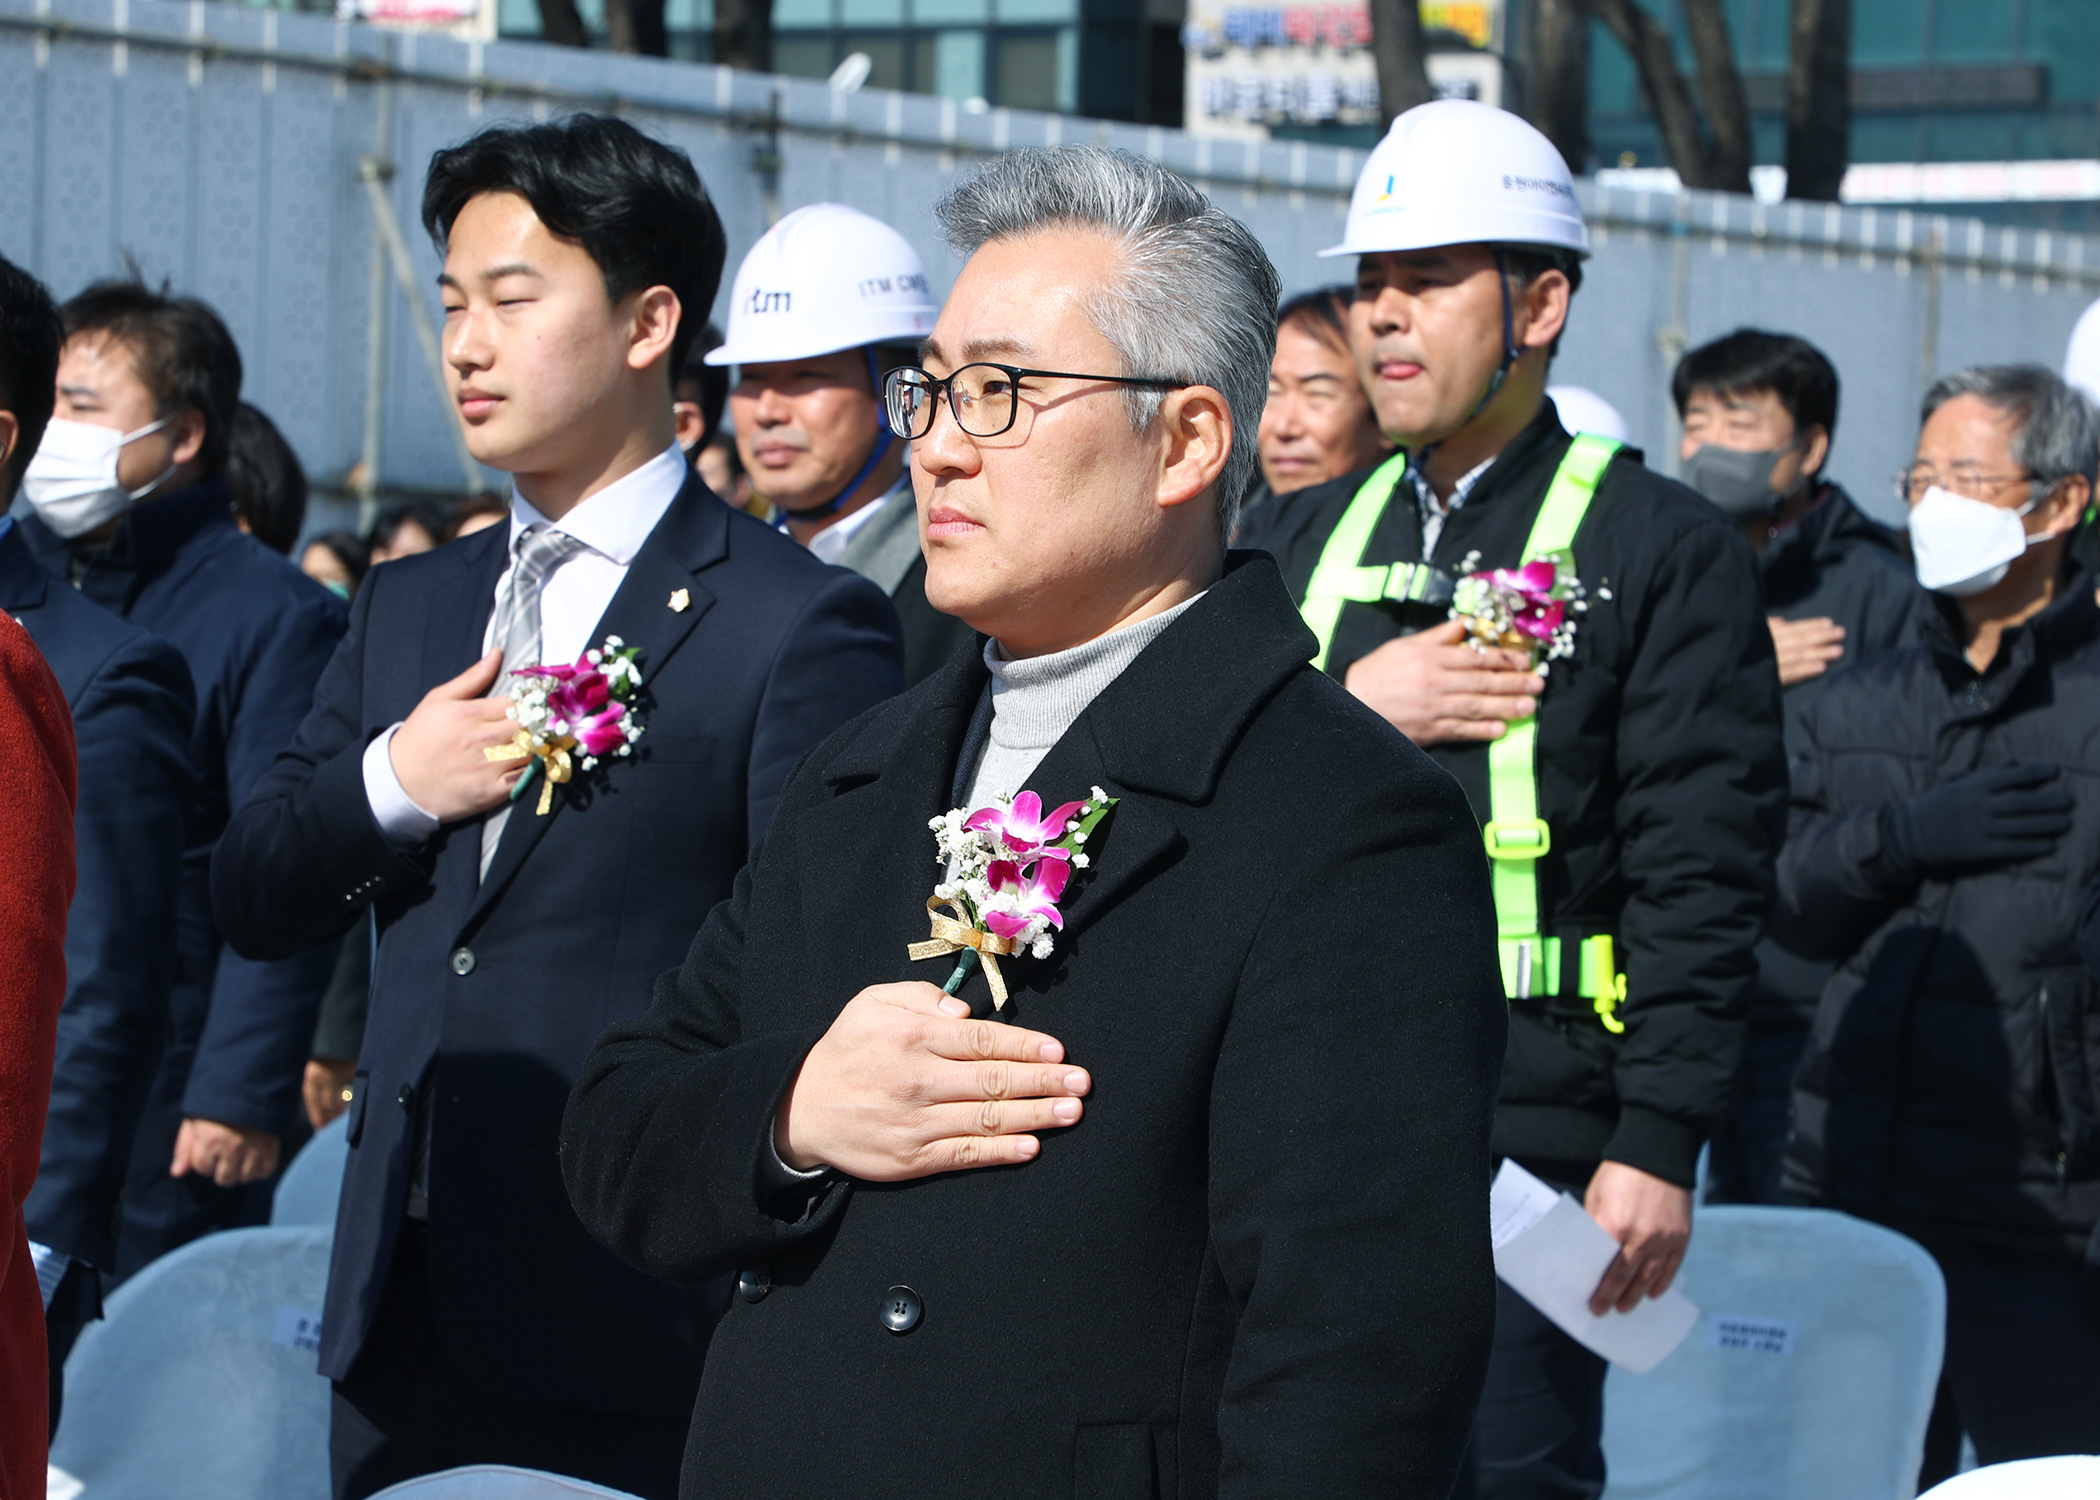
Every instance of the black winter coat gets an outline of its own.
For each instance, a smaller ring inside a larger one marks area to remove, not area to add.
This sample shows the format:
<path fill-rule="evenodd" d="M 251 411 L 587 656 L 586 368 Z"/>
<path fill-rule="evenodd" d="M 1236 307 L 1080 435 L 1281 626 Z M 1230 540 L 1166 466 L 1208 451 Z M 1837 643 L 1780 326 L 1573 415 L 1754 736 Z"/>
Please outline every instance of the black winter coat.
<path fill-rule="evenodd" d="M 1547 933 L 1613 935 L 1628 984 L 1623 1037 L 1612 1038 L 1591 1014 L 1555 1015 L 1533 1002 L 1515 1005 L 1495 1132 L 1497 1153 L 1577 1163 L 1609 1158 L 1690 1187 L 1701 1141 L 1731 1100 L 1757 941 L 1767 916 L 1774 859 L 1782 839 L 1786 789 L 1777 670 L 1752 550 L 1737 527 L 1700 496 L 1643 468 L 1638 451 L 1625 450 L 1609 466 L 1571 550 L 1590 599 L 1570 658 L 1553 664 L 1539 712 L 1539 810 L 1551 828 L 1551 850 L 1541 861 L 1541 914 Z M 1549 483 L 1570 442 L 1549 401 L 1446 521 L 1430 561 L 1450 570 L 1475 551 L 1483 568 L 1516 565 Z M 1274 499 L 1242 528 L 1241 544 L 1274 553 L 1294 598 L 1301 600 L 1324 545 L 1368 471 Z M 1442 622 L 1445 606 L 1347 604 L 1336 630 L 1328 669 L 1339 681 L 1357 659 L 1389 640 Z M 1362 562 L 1421 561 L 1421 526 L 1411 486 L 1402 484 L 1367 546 Z M 1489 809 L 1487 746 L 1450 743 L 1427 752 L 1458 779 L 1483 822 Z"/>
<path fill-rule="evenodd" d="M 1056 801 L 1098 785 L 1122 799 L 1090 843 L 1051 959 L 1007 959 L 1013 1020 L 1056 1036 L 1094 1078 L 1084 1118 L 1026 1164 L 883 1185 L 841 1180 L 791 1205 L 759 1192 L 776 1103 L 843 1003 L 871 983 L 945 979 L 950 961 L 908 962 L 939 869 L 927 820 L 942 812 L 987 672 L 974 652 L 842 730 L 810 755 L 788 786 L 771 833 L 645 1014 L 606 1032 L 571 1097 L 562 1158 L 572 1200 L 591 1231 L 636 1265 L 680 1283 L 769 1266 L 770 1293 L 731 1305 L 710 1349 L 686 1458 L 685 1497 L 769 1497 L 1437 1497 L 1449 1494 L 1484 1376 L 1494 1313 L 1486 1205 L 1490 1113 L 1505 1030 L 1480 840 L 1457 787 L 1385 724 L 1307 666 L 1312 644 L 1267 559 L 1234 553 L 1231 572 L 1159 637 L 1077 720 L 1028 781 Z M 923 1322 L 898 1337 L 877 1316 L 898 1285 L 922 1298 Z"/>
<path fill-rule="evenodd" d="M 1978 675 L 1963 655 L 1957 606 L 1937 599 L 1922 619 L 1923 642 L 1837 673 L 1805 723 L 1809 742 L 1795 767 L 1795 826 L 1781 863 L 1775 934 L 1794 949 L 1840 963 L 1825 993 L 1798 1081 L 1785 1181 L 1788 1191 L 1928 1237 L 1968 1237 L 2028 1250 L 2079 1249 L 2100 1211 L 2100 1132 L 2096 1132 L 2096 1079 L 2100 1079 L 2100 1009 L 2075 945 L 2082 889 L 2100 870 L 2100 615 L 2091 574 L 2075 571 L 2050 609 L 2006 635 L 1988 671 Z M 1955 880 L 1905 878 L 1881 845 L 1881 809 L 1985 765 L 2015 761 L 2056 763 L 2076 801 L 2074 829 L 2049 857 Z"/>
<path fill-rule="evenodd" d="M 1760 557 L 1767 614 L 1794 621 L 1827 617 L 1846 630 L 1842 658 L 1828 672 L 1784 689 L 1788 760 L 1801 751 L 1801 723 L 1840 667 L 1911 643 L 1926 598 L 1898 533 L 1865 514 L 1838 485 L 1824 484 L 1820 502 L 1772 541 Z"/>
<path fill-rule="evenodd" d="M 1829 618 L 1846 630 L 1842 658 L 1828 672 L 1783 689 L 1786 744 L 1790 765 L 1803 749 L 1803 721 L 1840 667 L 1911 643 L 1926 598 L 1897 533 L 1864 514 L 1840 487 L 1826 483 L 1820 503 L 1771 542 L 1761 556 L 1767 613 L 1791 620 Z M 1811 1023 L 1830 966 L 1800 957 L 1769 938 L 1759 945 L 1759 971 L 1752 1002 L 1753 1016 L 1798 1030 Z"/>

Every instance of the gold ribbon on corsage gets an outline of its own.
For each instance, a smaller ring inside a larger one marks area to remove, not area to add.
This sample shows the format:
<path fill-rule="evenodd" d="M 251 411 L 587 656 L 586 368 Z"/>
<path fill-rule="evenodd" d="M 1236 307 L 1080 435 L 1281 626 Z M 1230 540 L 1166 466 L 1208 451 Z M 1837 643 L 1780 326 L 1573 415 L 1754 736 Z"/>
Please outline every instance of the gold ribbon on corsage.
<path fill-rule="evenodd" d="M 1017 940 L 1004 938 L 943 915 L 941 909 L 944 905 L 961 916 L 961 907 L 934 897 L 927 900 L 927 908 L 931 923 L 931 938 L 908 946 L 908 954 L 911 961 L 940 957 L 966 949 L 974 951 L 983 965 L 996 1010 L 1002 1010 L 1009 995 L 997 961 L 999 955 L 1011 956 L 1021 951 Z M 968 970 L 960 967 L 950 984 L 958 983 Z"/>
<path fill-rule="evenodd" d="M 535 739 L 529 730 L 520 727 L 510 743 L 484 749 L 485 760 L 495 762 L 531 758 L 532 762 L 509 792 L 513 802 L 521 795 L 537 773 L 544 772 L 536 813 L 542 817 L 550 812 L 554 786 L 569 782 L 573 773 L 570 751 L 579 742 L 563 734 L 543 741 Z"/>

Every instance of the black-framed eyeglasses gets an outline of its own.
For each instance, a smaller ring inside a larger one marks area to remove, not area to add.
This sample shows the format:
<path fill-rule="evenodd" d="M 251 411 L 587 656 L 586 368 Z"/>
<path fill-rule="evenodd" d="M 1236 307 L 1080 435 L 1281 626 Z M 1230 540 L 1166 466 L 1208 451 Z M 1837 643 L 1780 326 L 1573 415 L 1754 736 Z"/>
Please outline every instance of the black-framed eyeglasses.
<path fill-rule="evenodd" d="M 884 382 L 884 409 L 893 434 L 908 441 L 922 438 L 930 431 L 937 399 L 945 391 L 952 416 L 965 434 L 980 438 L 996 437 L 1010 430 L 1017 419 L 1019 384 L 1023 378 L 1065 378 L 1171 390 L 1184 388 L 1188 382 L 1152 377 L 1081 374 L 977 362 L 961 367 L 946 377 L 936 377 L 918 367 L 901 367 L 890 372 Z"/>

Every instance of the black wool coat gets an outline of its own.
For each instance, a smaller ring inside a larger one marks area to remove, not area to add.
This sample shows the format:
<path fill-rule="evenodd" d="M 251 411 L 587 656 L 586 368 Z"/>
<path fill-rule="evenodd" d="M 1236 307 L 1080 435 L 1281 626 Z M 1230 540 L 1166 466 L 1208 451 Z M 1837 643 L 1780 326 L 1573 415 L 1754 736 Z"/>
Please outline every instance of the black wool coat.
<path fill-rule="evenodd" d="M 573 1202 L 591 1230 L 633 1264 L 688 1285 L 729 1270 L 764 1273 L 770 1292 L 732 1305 L 712 1344 L 686 1456 L 685 1497 L 1275 1496 L 1446 1496 L 1483 1382 L 1494 1314 L 1486 1205 L 1490 1116 L 1505 1033 L 1484 856 L 1465 799 L 1450 778 L 1307 662 L 1313 646 L 1267 559 L 1233 553 L 1227 576 L 1151 644 L 1053 746 L 1028 785 L 1056 803 L 1099 785 L 1122 800 L 1089 844 L 1053 957 L 1008 959 L 1012 1020 L 1058 1037 L 1094 1080 L 1085 1116 L 1026 1164 L 882 1185 L 836 1178 L 799 1202 L 760 1189 L 776 1106 L 806 1054 L 848 1000 L 872 983 L 946 978 L 950 960 L 907 961 L 940 871 L 927 821 L 949 807 L 954 770 L 988 674 L 972 652 L 830 738 L 797 771 L 769 836 L 644 1015 L 608 1030 L 582 1074 L 564 1123 L 563 1166 Z M 879 1317 L 898 1286 L 920 1299 L 922 1320 L 898 1336 Z"/>
<path fill-rule="evenodd" d="M 1567 1164 L 1611 1159 L 1690 1188 L 1702 1139 L 1732 1105 L 1744 1022 L 1785 819 L 1786 781 L 1778 675 L 1754 555 L 1739 527 L 1692 490 L 1647 470 L 1631 448 L 1609 463 L 1571 550 L 1588 598 L 1569 658 L 1554 662 L 1538 710 L 1538 810 L 1551 827 L 1551 850 L 1537 862 L 1543 930 L 1566 938 L 1609 934 L 1629 987 L 1614 1037 L 1578 999 L 1569 1014 L 1536 1000 L 1515 1002 L 1495 1138 L 1497 1152 Z M 1412 486 L 1403 480 L 1364 550 L 1363 563 L 1427 562 L 1454 572 L 1473 554 L 1481 568 L 1515 566 L 1570 439 L 1549 402 L 1495 460 L 1444 524 L 1428 559 Z M 1293 600 L 1301 600 L 1327 541 L 1369 470 L 1272 500 L 1241 531 L 1241 544 L 1275 554 Z M 1379 645 L 1446 621 L 1445 605 L 1347 603 L 1341 612 L 1327 669 L 1338 679 Z M 1491 814 L 1488 744 L 1439 744 L 1427 752 L 1462 785 L 1483 824 Z"/>

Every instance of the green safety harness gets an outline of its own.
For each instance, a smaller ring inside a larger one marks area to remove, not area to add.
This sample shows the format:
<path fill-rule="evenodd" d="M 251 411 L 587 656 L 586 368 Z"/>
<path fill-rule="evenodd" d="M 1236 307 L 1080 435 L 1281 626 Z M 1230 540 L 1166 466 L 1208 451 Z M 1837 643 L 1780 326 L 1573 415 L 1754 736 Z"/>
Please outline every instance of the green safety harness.
<path fill-rule="evenodd" d="M 1537 863 L 1551 848 L 1551 829 L 1537 810 L 1537 718 L 1515 721 L 1488 749 L 1490 812 L 1484 831 L 1497 916 L 1501 968 L 1506 994 L 1516 1001 L 1556 993 L 1560 988 L 1562 940 L 1541 932 Z M 1362 555 L 1407 470 L 1403 452 L 1376 468 L 1357 492 L 1322 550 L 1300 612 L 1319 643 L 1313 665 L 1325 671 L 1341 610 L 1346 603 L 1410 602 L 1434 605 L 1451 601 L 1453 579 L 1427 563 L 1363 564 Z M 1520 565 L 1554 554 L 1572 555 L 1572 544 L 1608 465 L 1622 444 L 1585 433 L 1575 437 L 1549 485 L 1523 551 Z M 1576 989 L 1610 1033 L 1625 1030 L 1616 1013 L 1628 983 L 1616 967 L 1612 937 L 1598 934 L 1581 939 Z"/>

